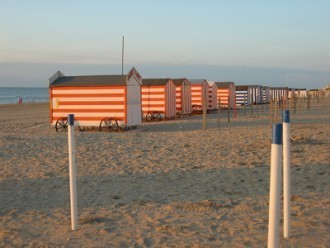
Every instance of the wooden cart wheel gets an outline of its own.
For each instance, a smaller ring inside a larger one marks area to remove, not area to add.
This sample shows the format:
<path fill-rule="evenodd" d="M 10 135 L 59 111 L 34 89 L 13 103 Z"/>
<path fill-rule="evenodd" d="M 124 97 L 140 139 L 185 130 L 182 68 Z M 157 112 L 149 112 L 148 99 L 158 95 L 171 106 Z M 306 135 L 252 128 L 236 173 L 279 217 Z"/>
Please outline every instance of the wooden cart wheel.
<path fill-rule="evenodd" d="M 101 122 L 99 128 L 100 131 L 117 132 L 118 132 L 119 128 L 119 126 L 117 120 L 116 120 L 112 118 L 104 118 Z"/>
<path fill-rule="evenodd" d="M 154 115 L 154 119 L 158 121 L 161 121 L 162 119 L 161 113 L 159 112 L 155 112 Z"/>
<path fill-rule="evenodd" d="M 56 122 L 55 126 L 56 132 L 67 132 L 68 128 L 68 119 L 65 117 L 61 117 L 63 118 L 59 118 Z"/>
<path fill-rule="evenodd" d="M 119 126 L 117 120 L 113 119 L 110 119 L 110 125 L 111 131 L 116 132 L 120 131 L 119 130 Z"/>
<path fill-rule="evenodd" d="M 146 122 L 148 122 L 152 121 L 152 117 L 153 117 L 151 112 L 148 112 L 145 118 Z"/>

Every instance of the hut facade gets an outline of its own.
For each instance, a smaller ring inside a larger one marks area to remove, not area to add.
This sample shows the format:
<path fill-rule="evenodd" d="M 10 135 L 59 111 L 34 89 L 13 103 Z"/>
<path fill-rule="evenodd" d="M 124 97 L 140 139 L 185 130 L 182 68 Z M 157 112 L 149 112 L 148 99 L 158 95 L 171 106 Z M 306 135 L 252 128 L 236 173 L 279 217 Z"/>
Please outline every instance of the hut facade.
<path fill-rule="evenodd" d="M 161 114 L 161 118 L 174 118 L 176 115 L 176 88 L 172 80 L 168 78 L 162 79 L 154 78 L 152 79 L 143 79 L 142 82 L 141 92 L 142 102 L 142 110 L 144 118 L 149 112 L 157 112 Z"/>
<path fill-rule="evenodd" d="M 88 76 L 66 76 L 58 70 L 49 80 L 50 108 L 50 123 L 55 124 L 59 118 L 66 117 L 70 114 L 74 114 L 75 122 L 80 126 L 98 126 L 104 118 L 113 118 L 117 120 L 119 125 L 126 125 L 128 126 L 141 124 L 141 102 L 140 89 L 142 82 L 142 76 L 134 68 L 126 75 L 110 75 Z"/>
<path fill-rule="evenodd" d="M 191 84 L 191 98 L 193 110 L 202 110 L 203 103 L 203 99 L 208 99 L 208 95 L 209 87 L 208 82 L 204 79 L 189 79 L 189 80 Z"/>
<path fill-rule="evenodd" d="M 270 87 L 270 93 L 272 102 L 273 101 L 280 101 L 288 99 L 288 96 L 289 92 L 288 87 Z"/>
<path fill-rule="evenodd" d="M 290 99 L 294 97 L 295 96 L 297 98 L 303 98 L 307 97 L 307 92 L 306 88 L 291 88 L 289 89 L 288 90 L 288 98 Z"/>
<path fill-rule="evenodd" d="M 180 78 L 182 79 L 173 79 L 173 82 L 176 88 L 176 113 L 182 115 L 187 115 L 192 113 L 191 93 L 191 84 L 188 79 L 184 78 Z"/>
<path fill-rule="evenodd" d="M 270 103 L 271 99 L 270 87 L 266 86 L 262 86 L 262 97 L 263 103 Z"/>
<path fill-rule="evenodd" d="M 208 91 L 208 104 L 207 108 L 208 110 L 212 110 L 217 109 L 217 88 L 214 81 L 207 81 L 209 86 Z"/>
<path fill-rule="evenodd" d="M 248 88 L 250 88 L 246 85 L 237 85 L 239 86 L 235 86 L 235 90 L 236 104 L 238 106 L 245 106 L 250 104 L 249 97 L 249 92 Z"/>
<path fill-rule="evenodd" d="M 262 94 L 263 94 L 262 90 L 262 86 L 256 85 L 237 85 L 235 86 L 236 104 L 239 105 L 245 105 L 258 104 L 262 104 Z"/>
<path fill-rule="evenodd" d="M 232 108 L 236 108 L 236 104 L 235 87 L 235 83 L 233 82 L 215 82 L 215 84 L 217 88 L 217 98 L 220 98 L 220 101 L 221 107 Z M 228 101 L 229 99 L 229 103 Z"/>

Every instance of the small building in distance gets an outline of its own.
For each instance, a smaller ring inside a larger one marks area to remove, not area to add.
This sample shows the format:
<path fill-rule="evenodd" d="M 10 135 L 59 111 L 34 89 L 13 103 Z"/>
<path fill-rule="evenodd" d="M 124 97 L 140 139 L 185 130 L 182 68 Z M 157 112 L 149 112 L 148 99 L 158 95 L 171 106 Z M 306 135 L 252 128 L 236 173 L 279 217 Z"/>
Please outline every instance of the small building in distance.
<path fill-rule="evenodd" d="M 229 108 L 228 107 L 233 109 L 236 108 L 236 102 L 235 87 L 235 83 L 233 82 L 215 82 L 217 89 L 217 98 L 220 98 L 220 101 L 221 107 L 225 108 Z"/>
<path fill-rule="evenodd" d="M 191 115 L 192 111 L 191 94 L 191 84 L 189 80 L 185 78 L 180 78 L 178 79 L 172 79 L 174 84 L 176 87 L 176 110 L 177 116 Z"/>
<path fill-rule="evenodd" d="M 142 82 L 141 92 L 142 102 L 142 110 L 144 118 L 147 116 L 155 114 L 160 115 L 160 119 L 168 119 L 175 118 L 176 114 L 176 87 L 174 84 L 172 79 L 168 78 L 151 78 L 147 79 L 143 79 Z"/>
<path fill-rule="evenodd" d="M 141 124 L 141 97 L 140 93 L 142 81 L 142 78 L 135 68 L 133 67 L 127 75 L 99 75 L 77 76 L 66 76 L 60 71 L 56 72 L 49 80 L 50 108 L 50 123 L 55 124 L 61 118 L 65 118 L 70 114 L 74 114 L 75 121 L 76 125 L 83 126 L 99 126 L 102 120 L 106 118 L 112 118 L 116 120 L 119 126 L 133 126 Z"/>
<path fill-rule="evenodd" d="M 211 81 L 207 80 L 209 86 L 208 95 L 208 105 L 207 109 L 210 110 L 218 109 L 217 108 L 217 87 L 215 83 L 215 81 Z"/>
<path fill-rule="evenodd" d="M 202 111 L 203 103 L 203 101 L 205 98 L 207 103 L 208 99 L 209 86 L 208 82 L 204 79 L 189 79 L 189 80 L 191 84 L 191 95 L 192 105 L 193 111 Z"/>

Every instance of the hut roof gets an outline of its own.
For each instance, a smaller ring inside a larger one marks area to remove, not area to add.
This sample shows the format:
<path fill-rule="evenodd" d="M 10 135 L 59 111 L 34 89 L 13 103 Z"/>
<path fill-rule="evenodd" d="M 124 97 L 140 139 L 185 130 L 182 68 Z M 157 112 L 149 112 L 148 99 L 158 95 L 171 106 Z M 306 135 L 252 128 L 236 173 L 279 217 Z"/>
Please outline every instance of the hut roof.
<path fill-rule="evenodd" d="M 189 82 L 189 80 L 185 78 L 180 78 L 178 79 L 172 79 L 173 82 L 175 86 L 180 86 L 185 82 Z"/>
<path fill-rule="evenodd" d="M 215 83 L 218 89 L 219 88 L 227 88 L 231 85 L 235 85 L 235 83 L 233 82 L 215 82 Z"/>
<path fill-rule="evenodd" d="M 236 85 L 235 88 L 237 90 L 247 90 L 249 88 L 255 88 L 253 89 L 258 88 L 261 86 L 259 85 Z"/>
<path fill-rule="evenodd" d="M 119 85 L 126 85 L 127 80 L 127 76 L 125 75 L 95 75 L 93 76 L 62 76 L 58 78 L 53 82 L 50 85 L 50 87 L 63 86 L 98 86 Z"/>
<path fill-rule="evenodd" d="M 151 78 L 147 79 L 142 79 L 142 85 L 145 86 L 151 86 L 155 85 L 156 87 L 156 85 L 161 86 L 165 85 L 172 79 L 168 78 Z"/>
<path fill-rule="evenodd" d="M 204 79 L 189 79 L 190 83 L 193 84 L 203 84 L 205 82 L 206 83 L 208 82 Z"/>
<path fill-rule="evenodd" d="M 238 91 L 248 90 L 249 86 L 247 85 L 238 85 L 234 87 L 236 88 L 235 89 Z"/>

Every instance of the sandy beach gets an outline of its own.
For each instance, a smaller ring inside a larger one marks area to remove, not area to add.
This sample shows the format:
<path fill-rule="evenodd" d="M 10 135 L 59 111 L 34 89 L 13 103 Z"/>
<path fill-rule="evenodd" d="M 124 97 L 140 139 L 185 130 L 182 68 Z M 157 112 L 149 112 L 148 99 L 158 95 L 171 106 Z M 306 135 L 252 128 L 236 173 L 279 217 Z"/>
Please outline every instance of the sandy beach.
<path fill-rule="evenodd" d="M 28 104 L 0 105 L 0 247 L 267 247 L 268 226 L 271 131 L 268 109 L 249 111 L 238 110 L 238 119 L 233 118 L 227 123 L 227 113 L 222 110 L 219 129 L 217 111 L 208 115 L 207 130 L 202 131 L 202 116 L 191 116 L 183 119 L 142 124 L 137 130 L 115 133 L 93 131 L 75 132 L 78 206 L 79 214 L 79 230 L 71 232 L 67 133 L 57 133 L 49 123 L 49 103 L 32 103 Z M 330 98 L 318 103 L 314 100 L 309 111 L 306 107 L 306 103 L 302 102 L 296 114 L 291 113 L 292 217 L 292 236 L 288 239 L 283 238 L 283 217 L 281 217 L 280 247 L 329 247 L 330 243 L 330 151 Z"/>

